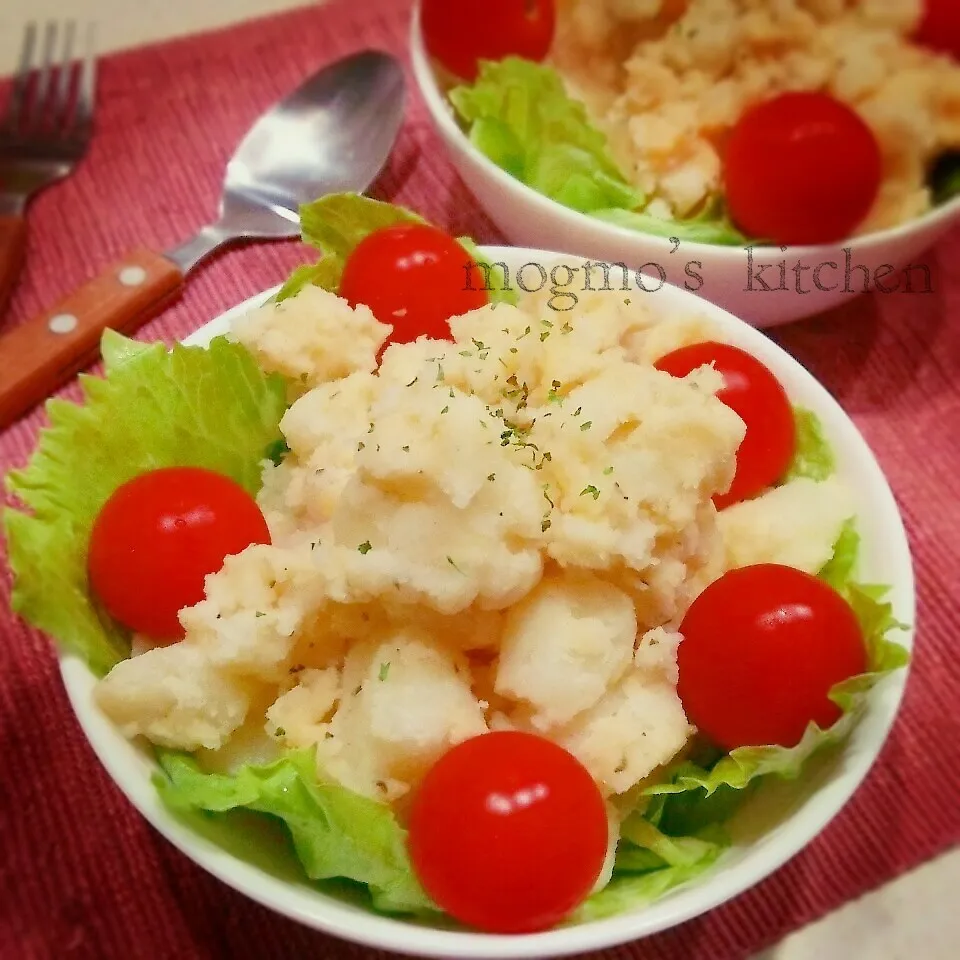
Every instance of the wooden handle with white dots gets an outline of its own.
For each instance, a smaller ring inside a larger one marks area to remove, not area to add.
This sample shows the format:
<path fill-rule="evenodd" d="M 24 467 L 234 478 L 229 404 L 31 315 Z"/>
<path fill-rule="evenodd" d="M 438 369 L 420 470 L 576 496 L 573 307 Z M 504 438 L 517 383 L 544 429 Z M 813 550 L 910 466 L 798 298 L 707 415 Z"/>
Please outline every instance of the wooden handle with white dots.
<path fill-rule="evenodd" d="M 183 275 L 176 265 L 161 255 L 147 250 L 135 250 L 67 297 L 54 308 L 0 336 L 0 429 L 4 428 L 45 399 L 59 387 L 98 358 L 101 335 L 108 328 L 130 334 L 155 315 L 182 287 Z"/>

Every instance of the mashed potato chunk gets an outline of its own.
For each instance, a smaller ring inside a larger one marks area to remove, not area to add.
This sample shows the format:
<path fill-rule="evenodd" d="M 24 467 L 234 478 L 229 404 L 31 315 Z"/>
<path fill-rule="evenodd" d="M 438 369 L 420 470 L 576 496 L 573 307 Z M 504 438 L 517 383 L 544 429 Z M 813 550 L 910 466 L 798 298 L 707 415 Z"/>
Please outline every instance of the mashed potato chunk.
<path fill-rule="evenodd" d="M 305 669 L 298 672 L 298 683 L 274 702 L 266 712 L 266 730 L 274 736 L 282 739 L 291 746 L 306 747 L 313 745 L 322 739 L 327 729 L 326 725 L 341 695 L 341 679 L 339 670 L 333 668 L 321 669 Z"/>
<path fill-rule="evenodd" d="M 681 638 L 661 632 L 655 635 L 645 635 L 628 673 L 601 698 L 596 705 L 559 734 L 556 739 L 585 765 L 607 794 L 624 793 L 658 767 L 672 759 L 687 741 L 692 732 L 676 690 L 676 650 Z"/>
<path fill-rule="evenodd" d="M 166 647 L 157 647 L 117 664 L 96 688 L 97 704 L 128 738 L 144 735 L 157 745 L 188 750 L 201 748 L 216 749 L 243 723 L 252 699 L 250 686 L 234 675 L 213 665 L 199 647 L 177 644 Z"/>
<path fill-rule="evenodd" d="M 367 307 L 361 304 L 355 309 L 342 299 L 316 286 L 307 285 L 296 295 L 277 303 L 270 302 L 244 315 L 233 323 L 232 332 L 236 339 L 251 351 L 265 371 L 280 373 L 297 383 L 310 387 L 345 377 L 355 371 L 375 371 L 377 352 L 392 331 L 392 327 L 379 323 Z"/>
<path fill-rule="evenodd" d="M 343 690 L 340 704 L 318 743 L 318 763 L 322 772 L 362 794 L 379 799 L 395 799 L 406 791 L 408 784 L 417 780 L 440 755 L 456 743 L 487 731 L 483 710 L 471 692 L 468 671 L 454 658 L 424 635 L 408 630 L 380 643 L 361 643 L 348 654 L 342 677 Z"/>
<path fill-rule="evenodd" d="M 544 581 L 508 614 L 502 642 L 494 692 L 531 704 L 533 708 L 532 725 L 542 731 L 568 721 L 578 713 L 594 705 L 612 683 L 620 678 L 630 663 L 636 637 L 636 613 L 631 599 L 615 587 L 595 576 L 568 574 Z"/>

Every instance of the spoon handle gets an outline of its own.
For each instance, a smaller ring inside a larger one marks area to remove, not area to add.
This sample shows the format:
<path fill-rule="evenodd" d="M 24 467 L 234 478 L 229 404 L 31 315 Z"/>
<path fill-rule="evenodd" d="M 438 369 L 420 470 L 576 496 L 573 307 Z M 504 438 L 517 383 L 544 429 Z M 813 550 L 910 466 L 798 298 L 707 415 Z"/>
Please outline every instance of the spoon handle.
<path fill-rule="evenodd" d="M 12 292 L 23 263 L 26 244 L 26 223 L 22 215 L 14 214 L 0 215 L 0 316 L 3 311 Z"/>
<path fill-rule="evenodd" d="M 158 253 L 142 249 L 132 252 L 88 282 L 51 309 L 0 337 L 0 429 L 7 427 L 18 417 L 45 399 L 60 386 L 98 358 L 101 335 L 108 328 L 130 334 L 138 328 L 179 292 L 184 276 L 176 265 Z"/>

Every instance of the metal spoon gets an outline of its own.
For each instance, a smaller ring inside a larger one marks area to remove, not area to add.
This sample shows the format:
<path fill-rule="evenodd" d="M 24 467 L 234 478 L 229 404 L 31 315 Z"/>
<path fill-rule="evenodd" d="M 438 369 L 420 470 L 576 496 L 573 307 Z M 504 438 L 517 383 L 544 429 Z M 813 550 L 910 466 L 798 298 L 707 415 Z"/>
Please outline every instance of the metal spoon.
<path fill-rule="evenodd" d="M 218 220 L 176 248 L 159 254 L 146 249 L 134 250 L 45 313 L 0 338 L 0 429 L 33 406 L 98 357 L 100 337 L 106 327 L 129 333 L 138 328 L 179 291 L 187 275 L 207 256 L 224 244 L 239 240 L 292 238 L 299 234 L 298 206 L 329 193 L 345 191 L 364 192 L 378 175 L 391 151 L 402 122 L 405 94 L 402 68 L 396 59 L 381 52 L 363 52 L 323 68 L 258 119 L 243 139 L 227 167 Z"/>

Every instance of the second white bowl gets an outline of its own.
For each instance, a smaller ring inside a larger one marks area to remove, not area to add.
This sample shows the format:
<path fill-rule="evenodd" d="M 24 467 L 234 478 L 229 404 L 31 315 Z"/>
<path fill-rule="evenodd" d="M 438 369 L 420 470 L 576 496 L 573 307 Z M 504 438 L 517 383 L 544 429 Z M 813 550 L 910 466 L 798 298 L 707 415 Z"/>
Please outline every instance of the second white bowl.
<path fill-rule="evenodd" d="M 554 250 L 623 265 L 633 271 L 640 270 L 648 277 L 643 288 L 658 293 L 664 282 L 688 290 L 760 328 L 776 326 L 823 312 L 871 291 L 893 296 L 932 291 L 936 280 L 930 261 L 922 256 L 960 220 L 960 197 L 905 225 L 834 244 L 809 247 L 731 247 L 683 241 L 678 245 L 671 240 L 607 224 L 564 206 L 533 190 L 494 164 L 473 146 L 458 124 L 452 107 L 440 89 L 421 36 L 418 3 L 411 23 L 410 46 L 414 76 L 434 124 L 461 178 L 508 240 L 514 245 Z"/>

